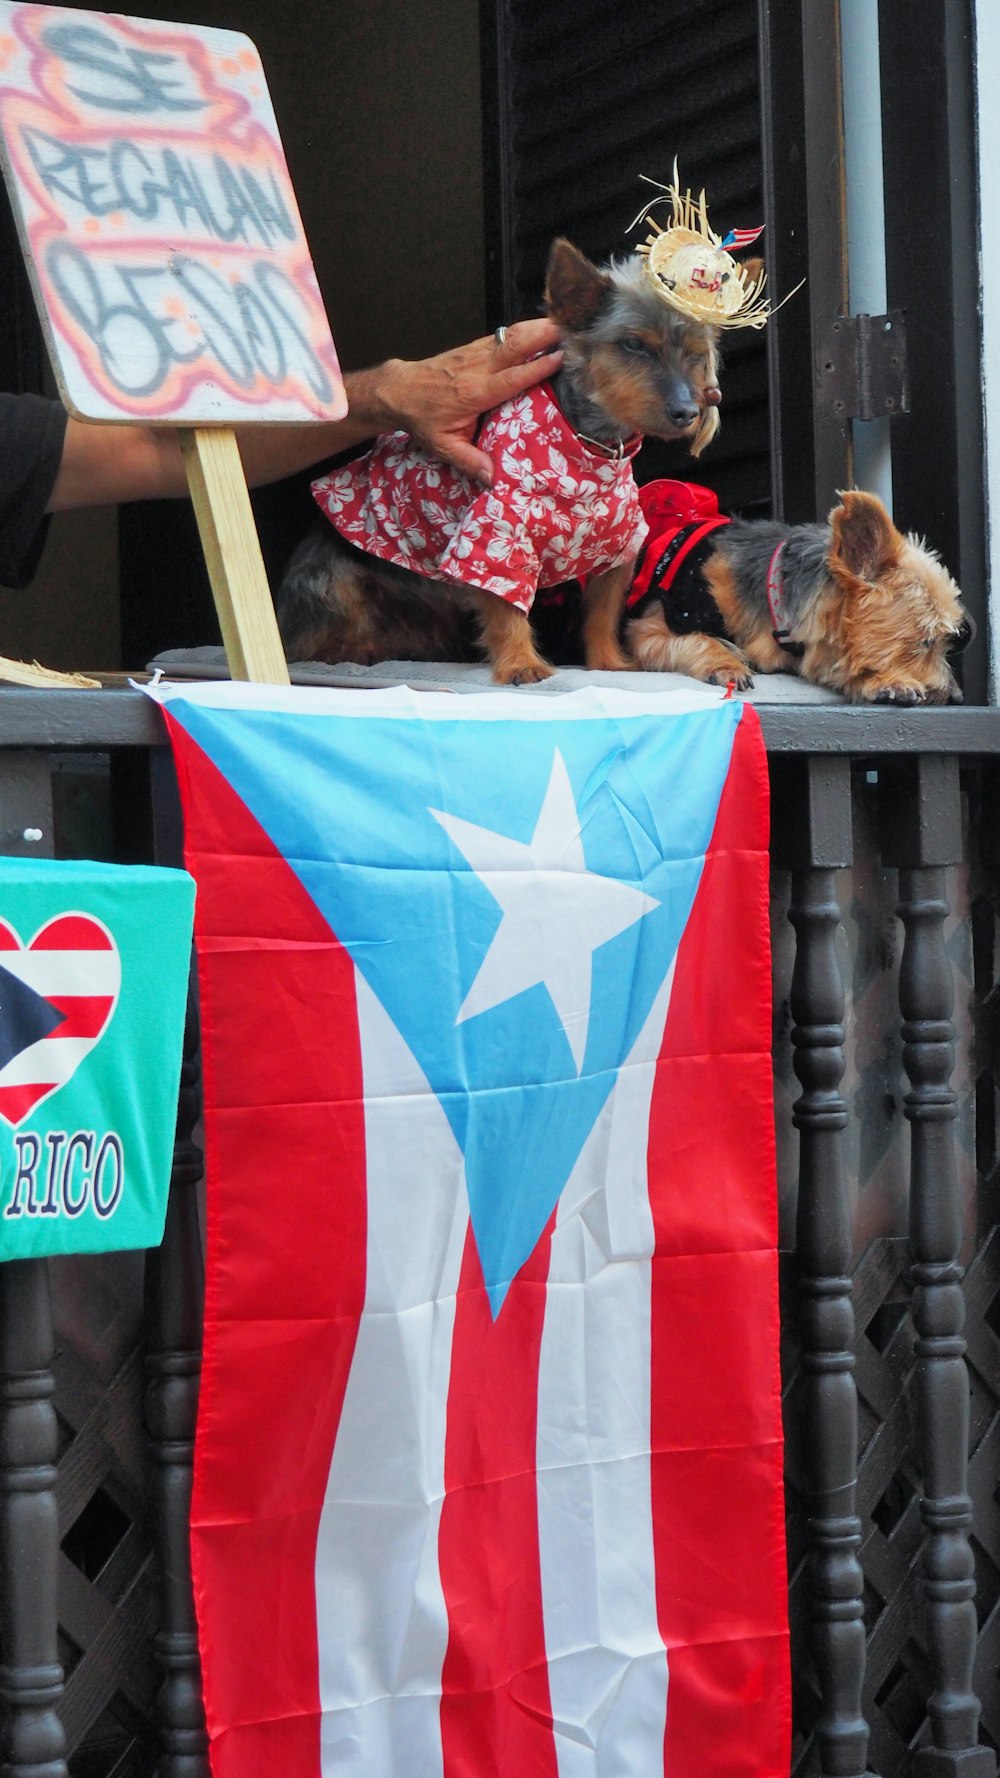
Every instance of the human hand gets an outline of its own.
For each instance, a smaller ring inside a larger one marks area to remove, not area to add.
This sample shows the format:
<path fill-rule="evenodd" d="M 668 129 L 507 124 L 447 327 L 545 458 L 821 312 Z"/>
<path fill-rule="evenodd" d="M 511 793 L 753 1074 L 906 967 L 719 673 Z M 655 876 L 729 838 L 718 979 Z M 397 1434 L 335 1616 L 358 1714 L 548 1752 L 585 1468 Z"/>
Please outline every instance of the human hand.
<path fill-rule="evenodd" d="M 426 449 L 487 486 L 494 479 L 491 459 L 473 444 L 481 414 L 555 373 L 562 362 L 557 325 L 545 318 L 511 324 L 501 347 L 491 335 L 423 361 L 390 360 L 376 368 L 348 373 L 345 379 L 351 409 L 345 419 L 309 426 L 247 426 L 236 429 L 247 482 L 255 487 L 286 477 L 393 428 L 406 428 Z M 48 510 L 186 495 L 187 479 L 176 430 L 92 425 L 68 420 L 60 468 L 48 504 Z"/>
<path fill-rule="evenodd" d="M 493 462 L 473 444 L 481 414 L 556 373 L 562 362 L 562 352 L 555 349 L 560 335 L 557 325 L 547 318 L 517 322 L 508 327 L 502 346 L 490 335 L 423 361 L 388 360 L 379 370 L 378 400 L 391 425 L 407 430 L 424 448 L 487 486 L 493 481 Z"/>

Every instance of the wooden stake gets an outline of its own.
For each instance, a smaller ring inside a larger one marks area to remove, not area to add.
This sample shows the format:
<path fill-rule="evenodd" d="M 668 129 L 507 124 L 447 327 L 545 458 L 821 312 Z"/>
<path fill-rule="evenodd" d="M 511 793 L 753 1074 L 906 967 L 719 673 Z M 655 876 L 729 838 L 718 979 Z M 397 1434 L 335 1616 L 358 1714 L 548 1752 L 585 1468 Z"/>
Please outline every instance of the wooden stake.
<path fill-rule="evenodd" d="M 182 429 L 180 435 L 188 481 L 232 679 L 279 684 L 290 683 L 235 434 L 231 427 Z"/>

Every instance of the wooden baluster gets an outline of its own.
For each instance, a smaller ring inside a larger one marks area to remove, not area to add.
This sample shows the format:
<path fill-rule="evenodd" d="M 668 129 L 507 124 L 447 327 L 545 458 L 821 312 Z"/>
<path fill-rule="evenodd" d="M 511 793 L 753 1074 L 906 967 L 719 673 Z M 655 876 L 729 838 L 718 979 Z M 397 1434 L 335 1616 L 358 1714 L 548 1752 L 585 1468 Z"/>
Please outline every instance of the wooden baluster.
<path fill-rule="evenodd" d="M 207 1746 L 191 1574 L 189 1532 L 194 1441 L 200 1371 L 203 1270 L 196 1190 L 202 1174 L 202 1156 L 191 1135 L 200 1107 L 197 1005 L 193 974 L 186 1020 L 175 1149 L 164 1238 L 161 1247 L 146 1256 L 147 1381 L 145 1415 L 154 1461 L 154 1501 L 160 1564 L 160 1624 L 153 1647 L 165 1674 L 158 1700 L 161 1778 L 208 1778 Z"/>
<path fill-rule="evenodd" d="M 844 1070 L 844 993 L 835 942 L 840 919 L 835 870 L 852 862 L 850 768 L 846 758 L 815 758 L 773 761 L 774 849 L 776 862 L 792 869 L 789 916 L 797 939 L 791 993 L 793 1064 L 803 1090 L 792 1111 L 800 1142 L 796 1243 L 800 1277 L 801 1364 L 804 1380 L 804 1457 L 809 1515 L 812 1645 L 822 1704 L 816 1730 L 823 1778 L 858 1778 L 866 1771 L 868 1728 L 861 1711 L 866 1651 L 859 1552 L 862 1526 L 856 1513 L 857 1407 L 853 1350 L 855 1326 L 851 1290 L 852 1224 L 842 1143 L 848 1110 L 839 1089 Z"/>
<path fill-rule="evenodd" d="M 943 933 L 948 911 L 944 867 L 962 859 L 958 763 L 954 756 L 923 756 L 894 773 L 884 800 L 887 840 L 883 858 L 899 868 L 899 913 L 905 932 L 899 987 L 904 1066 L 911 1085 L 903 1109 L 911 1125 L 910 1212 L 914 1322 L 916 1330 L 918 1454 L 923 1486 L 925 1620 L 932 1689 L 928 1704 L 933 1743 L 916 1752 L 916 1778 L 994 1778 L 996 1761 L 993 1751 L 977 1744 L 980 1703 L 972 1687 L 977 1633 L 974 1562 L 969 1536 L 973 1510 L 966 1483 L 969 1434 L 969 1381 L 965 1359 L 961 1205 L 958 1190 L 952 1125 L 958 1103 L 950 1084 L 954 1058 L 953 981 Z"/>
<path fill-rule="evenodd" d="M 0 1269 L 0 1649 L 0 1701 L 4 1709 L 3 1748 L 5 1778 L 66 1778 L 65 1738 L 57 1709 L 63 1690 L 63 1672 L 58 1653 L 57 1584 L 59 1533 L 55 1491 L 58 1436 L 53 1398 L 54 1337 L 47 1262 L 43 1260 L 8 1261 Z"/>

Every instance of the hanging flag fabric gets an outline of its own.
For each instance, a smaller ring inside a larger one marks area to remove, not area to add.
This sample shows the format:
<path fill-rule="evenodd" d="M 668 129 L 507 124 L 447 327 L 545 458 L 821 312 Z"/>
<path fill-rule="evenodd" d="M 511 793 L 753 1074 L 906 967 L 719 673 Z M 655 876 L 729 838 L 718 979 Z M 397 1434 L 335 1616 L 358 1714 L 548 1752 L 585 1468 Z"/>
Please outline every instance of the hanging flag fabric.
<path fill-rule="evenodd" d="M 88 862 L 0 858 L 0 1260 L 157 1246 L 162 1236 L 172 1157 L 192 938 L 194 884 L 184 871 Z"/>
<path fill-rule="evenodd" d="M 754 713 L 715 694 L 340 692 L 216 685 L 161 688 L 184 802 L 187 860 L 196 880 L 208 1177 L 207 1325 L 191 1527 L 207 1713 L 215 1778 L 647 1778 L 784 1778 L 789 1758 L 789 1693 L 779 1397 L 767 891 L 767 768 Z"/>

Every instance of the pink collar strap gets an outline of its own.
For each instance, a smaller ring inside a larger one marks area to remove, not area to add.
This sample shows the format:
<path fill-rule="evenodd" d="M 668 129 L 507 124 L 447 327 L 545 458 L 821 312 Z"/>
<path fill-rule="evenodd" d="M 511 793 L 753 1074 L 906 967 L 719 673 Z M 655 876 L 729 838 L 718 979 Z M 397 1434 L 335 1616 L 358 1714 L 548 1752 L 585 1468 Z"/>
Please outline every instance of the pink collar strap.
<path fill-rule="evenodd" d="M 766 595 L 772 622 L 773 639 L 787 652 L 800 657 L 804 652 L 804 644 L 790 641 L 790 624 L 784 594 L 782 567 L 782 559 L 788 539 L 782 539 L 773 551 L 767 570 Z"/>

